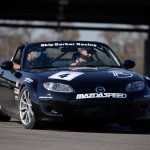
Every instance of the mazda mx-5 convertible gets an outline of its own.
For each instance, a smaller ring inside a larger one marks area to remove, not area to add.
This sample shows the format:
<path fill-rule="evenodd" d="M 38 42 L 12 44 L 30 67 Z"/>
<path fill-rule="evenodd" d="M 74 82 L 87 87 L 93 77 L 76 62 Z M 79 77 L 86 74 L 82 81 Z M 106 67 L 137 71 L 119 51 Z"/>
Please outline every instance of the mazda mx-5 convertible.
<path fill-rule="evenodd" d="M 150 78 L 139 74 L 131 70 L 135 65 L 135 61 L 127 59 L 123 62 L 121 62 L 112 49 L 107 45 L 103 43 L 90 41 L 48 41 L 50 42 L 27 43 L 22 43 L 19 45 L 11 59 L 1 62 L 0 69 L 0 121 L 8 121 L 12 118 L 19 119 L 24 127 L 28 129 L 35 128 L 44 123 L 45 122 L 66 121 L 81 122 L 115 123 L 128 125 L 133 131 L 149 131 L 150 119 Z"/>

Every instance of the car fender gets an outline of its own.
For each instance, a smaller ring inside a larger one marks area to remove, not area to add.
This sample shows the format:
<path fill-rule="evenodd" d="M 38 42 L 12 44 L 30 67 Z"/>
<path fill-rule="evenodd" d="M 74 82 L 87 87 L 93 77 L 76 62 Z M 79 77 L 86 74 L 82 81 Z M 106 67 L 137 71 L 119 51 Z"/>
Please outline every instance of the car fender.
<path fill-rule="evenodd" d="M 37 85 L 36 87 L 37 83 L 35 79 L 34 82 L 30 83 L 32 82 L 23 82 L 20 87 L 19 90 L 20 90 L 20 94 L 21 92 L 23 88 L 23 87 L 27 87 L 27 88 L 29 91 L 31 99 L 34 103 L 39 104 L 39 101 L 37 99 Z M 32 93 L 32 94 L 31 95 L 31 93 Z"/>

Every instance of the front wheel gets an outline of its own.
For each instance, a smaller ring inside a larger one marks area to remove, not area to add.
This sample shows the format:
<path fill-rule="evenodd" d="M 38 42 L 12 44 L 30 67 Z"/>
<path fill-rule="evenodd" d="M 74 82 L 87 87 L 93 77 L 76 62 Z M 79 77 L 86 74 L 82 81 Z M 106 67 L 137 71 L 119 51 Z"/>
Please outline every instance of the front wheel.
<path fill-rule="evenodd" d="M 32 102 L 30 96 L 30 94 L 27 88 L 28 87 L 24 87 L 21 92 L 19 98 L 19 107 L 20 119 L 23 126 L 28 129 L 32 129 L 37 127 L 37 124 L 35 118 L 34 113 L 32 109 Z"/>

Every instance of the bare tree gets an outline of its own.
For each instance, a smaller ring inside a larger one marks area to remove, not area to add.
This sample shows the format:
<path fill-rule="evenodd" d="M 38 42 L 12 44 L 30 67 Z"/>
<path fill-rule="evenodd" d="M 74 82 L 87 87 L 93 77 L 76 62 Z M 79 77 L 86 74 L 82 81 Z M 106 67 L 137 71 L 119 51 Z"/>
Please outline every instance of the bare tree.
<path fill-rule="evenodd" d="M 122 62 L 126 59 L 131 59 L 135 61 L 136 63 L 136 67 L 132 70 L 134 70 L 142 74 L 143 74 L 143 62 L 144 46 L 144 42 L 147 37 L 147 34 L 143 33 L 139 33 L 133 32 L 134 33 L 124 32 L 103 32 L 99 35 L 104 37 L 107 44 L 109 44 L 113 49 L 119 56 L 121 58 Z"/>
<path fill-rule="evenodd" d="M 20 43 L 24 41 L 29 42 L 43 41 L 58 40 L 75 40 L 79 37 L 79 33 L 78 31 L 66 30 L 60 30 L 42 29 L 23 28 L 0 28 L 0 61 L 8 59 L 10 59 L 10 58 L 14 52 L 14 51 Z"/>

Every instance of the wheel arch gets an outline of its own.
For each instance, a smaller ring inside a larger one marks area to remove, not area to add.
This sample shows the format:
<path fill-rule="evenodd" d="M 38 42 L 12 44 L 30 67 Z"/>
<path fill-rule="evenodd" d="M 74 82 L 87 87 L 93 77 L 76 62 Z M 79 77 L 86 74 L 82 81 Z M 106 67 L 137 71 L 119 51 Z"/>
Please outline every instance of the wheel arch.
<path fill-rule="evenodd" d="M 21 94 L 22 89 L 25 87 L 27 87 L 28 91 L 29 91 L 32 102 L 36 103 L 37 104 L 38 104 L 37 97 L 37 90 L 36 86 L 32 85 L 34 84 L 28 83 L 26 83 L 26 82 L 22 84 L 19 89 L 19 90 Z M 32 94 L 31 95 L 31 93 L 32 93 Z"/>

